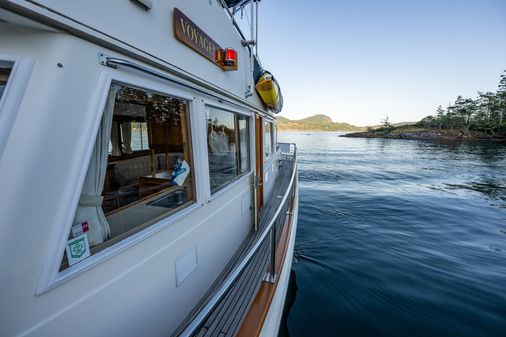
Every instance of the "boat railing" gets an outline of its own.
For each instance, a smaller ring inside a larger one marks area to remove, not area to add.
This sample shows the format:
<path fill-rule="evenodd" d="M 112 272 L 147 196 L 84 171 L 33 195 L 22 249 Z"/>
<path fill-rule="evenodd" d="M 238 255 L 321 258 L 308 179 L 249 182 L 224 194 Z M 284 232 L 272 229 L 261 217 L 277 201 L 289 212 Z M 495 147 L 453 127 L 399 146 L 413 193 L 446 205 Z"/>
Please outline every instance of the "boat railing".
<path fill-rule="evenodd" d="M 296 148 L 296 144 L 292 143 L 278 143 L 278 147 L 279 145 L 281 155 L 288 159 L 295 155 Z"/>
<path fill-rule="evenodd" d="M 291 143 L 279 143 L 281 150 L 281 160 L 293 161 L 293 164 L 289 183 L 283 195 L 279 204 L 267 225 L 263 228 L 261 233 L 257 240 L 243 256 L 239 263 L 232 270 L 217 289 L 210 295 L 204 305 L 188 321 L 187 325 L 174 336 L 189 337 L 195 334 L 220 301 L 230 289 L 249 263 L 258 252 L 268 237 L 270 238 L 270 250 L 269 254 L 270 268 L 263 280 L 272 283 L 276 281 L 276 250 L 277 244 L 281 230 L 287 215 L 293 215 L 289 207 L 294 201 L 297 185 L 297 163 L 296 159 L 297 149 L 295 144 Z M 272 196 L 280 198 L 280 196 Z"/>

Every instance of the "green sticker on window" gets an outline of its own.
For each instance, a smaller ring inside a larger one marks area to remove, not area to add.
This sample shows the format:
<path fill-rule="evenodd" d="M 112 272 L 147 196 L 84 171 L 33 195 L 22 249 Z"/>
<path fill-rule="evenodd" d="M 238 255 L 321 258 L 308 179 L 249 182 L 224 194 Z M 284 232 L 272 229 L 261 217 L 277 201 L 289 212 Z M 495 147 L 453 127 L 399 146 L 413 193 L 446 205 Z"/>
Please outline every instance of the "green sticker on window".
<path fill-rule="evenodd" d="M 66 249 L 67 257 L 70 266 L 90 256 L 89 241 L 88 243 L 87 233 L 78 236 L 77 237 L 67 241 Z"/>
<path fill-rule="evenodd" d="M 81 239 L 76 240 L 69 244 L 70 248 L 71 256 L 73 258 L 79 258 L 83 256 L 86 251 L 85 243 L 84 242 L 84 238 L 79 238 Z"/>

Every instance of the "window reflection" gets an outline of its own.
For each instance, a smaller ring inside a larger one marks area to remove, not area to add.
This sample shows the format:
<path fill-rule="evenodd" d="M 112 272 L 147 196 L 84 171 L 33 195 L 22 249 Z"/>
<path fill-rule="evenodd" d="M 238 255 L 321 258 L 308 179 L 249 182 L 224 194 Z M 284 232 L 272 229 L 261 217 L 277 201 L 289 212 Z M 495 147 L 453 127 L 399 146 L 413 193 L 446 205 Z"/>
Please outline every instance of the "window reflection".
<path fill-rule="evenodd" d="M 268 158 L 273 152 L 273 142 L 272 127 L 272 123 L 270 122 L 266 122 L 265 127 L 265 135 L 264 139 L 265 145 L 265 157 Z"/>
<path fill-rule="evenodd" d="M 209 159 L 210 182 L 211 192 L 213 193 L 224 187 L 241 175 L 249 171 L 250 166 L 249 151 L 249 122 L 247 118 L 227 111 L 209 107 L 207 113 L 208 161 Z"/>
<path fill-rule="evenodd" d="M 0 99 L 1 99 L 9 78 L 12 68 L 11 66 L 4 65 L 3 66 L 2 61 L 0 61 Z"/>
<path fill-rule="evenodd" d="M 240 145 L 239 149 L 240 153 L 239 158 L 240 156 L 240 172 L 241 174 L 246 172 L 250 170 L 249 163 L 249 121 L 247 117 L 243 116 L 237 116 L 238 120 L 239 130 L 239 141 Z"/>
<path fill-rule="evenodd" d="M 103 249 L 136 233 L 191 204 L 194 199 L 193 172 L 191 158 L 191 147 L 188 113 L 188 103 L 180 99 L 128 86 L 113 84 L 110 89 L 85 181 L 62 263 L 61 270 Z"/>

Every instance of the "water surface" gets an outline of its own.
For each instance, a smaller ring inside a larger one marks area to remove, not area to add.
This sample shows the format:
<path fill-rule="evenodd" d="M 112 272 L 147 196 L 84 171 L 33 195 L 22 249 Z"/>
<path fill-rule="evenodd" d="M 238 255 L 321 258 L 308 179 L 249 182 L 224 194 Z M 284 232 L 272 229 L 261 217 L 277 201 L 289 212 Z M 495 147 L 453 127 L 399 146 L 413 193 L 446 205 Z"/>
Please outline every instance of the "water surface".
<path fill-rule="evenodd" d="M 278 141 L 297 142 L 299 153 L 300 210 L 293 268 L 297 290 L 287 301 L 293 302 L 280 335 L 305 336 L 506 336 L 506 144 L 490 142 L 447 142 L 408 140 L 340 138 L 338 133 L 281 133 Z"/>

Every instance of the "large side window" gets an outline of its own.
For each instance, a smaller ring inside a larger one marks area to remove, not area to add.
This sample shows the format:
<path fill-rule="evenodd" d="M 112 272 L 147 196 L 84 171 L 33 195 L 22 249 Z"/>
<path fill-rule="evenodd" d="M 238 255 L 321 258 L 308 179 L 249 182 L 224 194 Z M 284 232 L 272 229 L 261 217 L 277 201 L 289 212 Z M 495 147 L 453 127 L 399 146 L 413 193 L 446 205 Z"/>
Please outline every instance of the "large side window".
<path fill-rule="evenodd" d="M 273 126 L 272 122 L 267 122 L 265 123 L 264 134 L 265 154 L 265 158 L 268 158 L 273 152 Z"/>
<path fill-rule="evenodd" d="M 250 170 L 249 137 L 249 121 L 248 117 L 215 108 L 209 107 L 207 111 L 207 127 L 208 151 L 211 194 L 224 187 L 237 178 Z"/>
<path fill-rule="evenodd" d="M 0 61 L 0 99 L 1 99 L 6 86 L 13 66 L 12 62 Z"/>
<path fill-rule="evenodd" d="M 130 236 L 191 204 L 194 200 L 194 191 L 188 108 L 187 101 L 146 90 L 113 83 L 110 90 L 72 227 L 66 246 L 66 252 L 61 265 L 62 270 L 109 246 Z"/>

